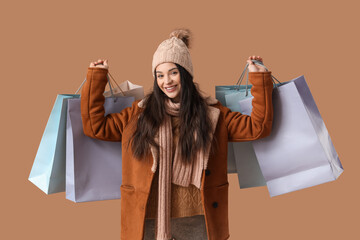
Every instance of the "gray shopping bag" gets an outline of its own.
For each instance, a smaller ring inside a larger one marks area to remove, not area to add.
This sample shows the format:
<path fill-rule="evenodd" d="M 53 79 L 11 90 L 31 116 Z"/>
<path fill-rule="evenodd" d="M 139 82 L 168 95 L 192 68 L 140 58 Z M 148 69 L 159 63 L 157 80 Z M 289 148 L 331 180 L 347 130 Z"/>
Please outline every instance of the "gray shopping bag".
<path fill-rule="evenodd" d="M 81 116 L 81 99 L 69 99 L 68 104 L 68 112 L 66 134 L 66 198 L 75 202 L 97 201 L 101 200 L 120 199 L 120 188 L 122 177 L 122 147 L 121 142 L 104 141 L 88 137 L 84 134 Z M 105 98 L 104 109 L 105 107 L 105 115 L 118 112 L 132 105 L 135 97 L 117 97 L 113 98 Z"/>
<path fill-rule="evenodd" d="M 222 85 L 220 86 L 215 86 L 215 92 L 216 98 L 222 105 L 227 107 L 233 111 L 237 111 L 240 112 L 240 107 L 238 103 L 239 99 L 235 99 L 236 101 L 234 102 L 230 100 L 226 101 L 226 97 L 230 95 L 237 94 L 238 92 L 242 92 L 245 90 L 245 86 L 231 85 Z M 245 176 L 242 174 L 238 174 L 238 169 L 242 169 L 241 167 L 237 168 L 236 165 L 236 157 L 235 152 L 234 150 L 234 145 L 245 144 L 243 143 L 237 143 L 229 142 L 228 144 L 227 161 L 227 170 L 228 174 L 230 174 L 237 173 L 239 177 L 240 176 Z M 239 183 L 241 188 L 242 188 L 246 185 L 248 181 L 246 179 L 244 180 L 240 180 L 239 178 Z M 236 149 L 238 146 L 235 147 Z"/>
<path fill-rule="evenodd" d="M 343 171 L 343 168 L 326 127 L 303 75 L 290 81 L 282 83 L 273 90 L 273 107 L 274 113 L 272 130 L 270 136 L 252 142 L 254 150 L 271 197 L 306 188 L 334 180 L 338 178 Z M 239 102 L 241 108 L 246 112 L 251 112 L 252 106 L 248 99 Z"/>
<path fill-rule="evenodd" d="M 235 162 L 236 170 L 238 177 L 239 184 L 241 189 L 246 188 L 257 187 L 266 185 L 266 183 L 259 166 L 251 141 L 246 142 L 230 142 L 228 146 L 232 145 L 234 157 Z M 253 97 L 250 91 L 246 95 L 246 88 L 250 90 L 252 85 L 241 86 L 243 87 L 239 91 L 230 93 L 225 96 L 226 102 L 229 106 L 232 111 L 237 111 L 250 116 L 252 112 L 246 113 L 241 107 L 238 102 L 241 100 L 246 101 L 250 101 L 250 105 Z"/>

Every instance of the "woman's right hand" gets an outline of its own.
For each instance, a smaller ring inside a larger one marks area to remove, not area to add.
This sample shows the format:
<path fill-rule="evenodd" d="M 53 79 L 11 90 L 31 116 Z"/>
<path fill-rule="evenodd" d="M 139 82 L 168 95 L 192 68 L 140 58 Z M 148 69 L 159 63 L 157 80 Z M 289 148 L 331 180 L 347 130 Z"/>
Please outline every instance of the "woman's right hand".
<path fill-rule="evenodd" d="M 90 67 L 101 68 L 109 69 L 107 68 L 109 68 L 108 61 L 107 59 L 103 60 L 105 59 L 98 59 L 98 61 L 92 62 L 90 63 Z"/>

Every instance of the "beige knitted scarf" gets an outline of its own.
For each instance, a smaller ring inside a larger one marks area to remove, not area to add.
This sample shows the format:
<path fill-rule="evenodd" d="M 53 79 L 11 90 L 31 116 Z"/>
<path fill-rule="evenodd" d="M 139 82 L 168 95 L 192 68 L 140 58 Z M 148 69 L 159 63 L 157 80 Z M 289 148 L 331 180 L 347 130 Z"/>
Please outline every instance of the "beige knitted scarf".
<path fill-rule="evenodd" d="M 174 155 L 172 157 L 173 141 L 171 121 L 171 116 L 179 116 L 180 107 L 180 103 L 175 103 L 168 99 L 165 104 L 167 114 L 159 129 L 157 136 L 155 136 L 155 141 L 160 145 L 159 152 L 156 152 L 154 148 L 151 148 L 154 157 L 154 162 L 157 162 L 157 158 L 158 156 L 159 172 L 158 197 L 158 203 L 155 232 L 156 240 L 167 240 L 172 238 L 171 233 L 171 226 L 170 222 L 171 212 L 171 182 L 181 186 L 188 187 L 190 183 L 200 189 L 201 185 L 201 177 L 203 170 L 207 168 L 210 146 L 207 149 L 198 151 L 197 156 L 192 163 L 188 164 L 184 163 L 180 157 L 178 145 L 176 147 Z M 209 115 L 212 125 L 212 131 L 210 134 L 210 138 L 212 141 L 213 136 L 220 112 L 216 107 L 209 107 Z M 211 99 L 212 103 L 216 103 L 217 100 Z"/>

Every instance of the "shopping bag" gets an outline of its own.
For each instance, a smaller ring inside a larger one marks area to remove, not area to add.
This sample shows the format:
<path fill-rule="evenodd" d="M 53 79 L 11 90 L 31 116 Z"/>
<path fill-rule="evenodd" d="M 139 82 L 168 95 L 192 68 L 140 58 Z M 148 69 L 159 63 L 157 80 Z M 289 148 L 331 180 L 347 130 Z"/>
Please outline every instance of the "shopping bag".
<path fill-rule="evenodd" d="M 231 106 L 227 103 L 225 99 L 225 95 L 233 93 L 237 93 L 239 90 L 237 85 L 231 85 L 227 86 L 215 86 L 215 93 L 216 97 L 222 105 L 227 107 L 231 109 L 233 111 L 240 111 L 239 109 L 239 105 L 237 101 Z M 237 172 L 237 170 L 235 162 L 234 145 L 233 141 L 228 143 L 227 164 L 227 170 L 228 174 L 238 173 Z M 240 86 L 240 91 L 243 90 L 244 86 Z"/>
<path fill-rule="evenodd" d="M 240 188 L 247 188 L 267 185 L 263 177 L 251 142 L 228 142 L 228 173 L 237 173 Z M 238 102 L 244 99 L 252 99 L 251 90 L 252 85 L 248 85 L 248 65 L 247 63 L 239 79 L 235 85 L 220 86 L 216 86 L 216 97 L 220 102 L 223 105 L 227 107 L 234 112 L 240 112 L 244 114 Z M 246 84 L 241 86 L 241 83 L 246 73 Z M 255 64 L 260 65 L 266 68 L 266 67 L 256 60 L 252 60 Z"/>
<path fill-rule="evenodd" d="M 273 109 L 274 113 L 272 131 L 268 137 L 250 142 L 252 144 L 268 189 L 269 193 L 271 197 L 306 188 L 334 180 L 338 178 L 343 171 L 343 168 L 326 127 L 303 75 L 290 81 L 282 83 L 273 89 Z M 247 113 L 251 112 L 252 107 L 250 98 L 239 101 L 240 108 Z"/>
<path fill-rule="evenodd" d="M 101 200 L 120 199 L 120 189 L 122 178 L 122 147 L 121 142 L 115 142 L 99 140 L 89 137 L 84 134 L 81 116 L 81 99 L 70 99 L 68 102 L 68 109 L 66 134 L 66 199 L 76 202 L 98 201 Z M 105 107 L 105 115 L 113 113 L 119 112 L 125 108 L 131 106 L 135 98 L 130 96 L 124 97 L 112 97 L 105 98 L 104 109 Z M 108 77 L 109 85 L 110 81 Z"/>
<path fill-rule="evenodd" d="M 119 84 L 115 81 L 110 73 L 108 73 L 110 77 L 116 85 L 116 87 L 112 87 L 113 96 L 117 97 L 118 96 L 130 96 L 135 97 L 135 100 L 138 100 L 144 98 L 144 90 L 143 86 L 138 85 L 134 84 L 127 80 Z M 111 95 L 111 91 L 109 90 L 110 91 L 106 91 L 102 94 L 106 97 L 110 97 Z"/>
<path fill-rule="evenodd" d="M 249 142 L 228 142 L 228 155 L 227 159 L 228 163 L 228 174 L 236 173 L 238 177 L 239 184 L 241 189 L 246 188 L 262 186 L 266 185 L 265 181 L 262 175 L 252 144 Z M 238 103 L 239 100 L 252 97 L 252 96 L 249 90 L 249 96 L 245 96 L 245 90 L 246 86 L 241 85 L 240 88 L 237 84 L 232 86 L 216 86 L 216 97 L 224 106 L 228 107 L 231 111 L 242 112 L 239 104 Z M 248 89 L 251 89 L 251 86 L 248 86 Z"/>
<path fill-rule="evenodd" d="M 76 94 L 58 94 L 54 104 L 40 142 L 32 168 L 28 179 L 35 185 L 47 194 L 57 193 L 65 191 L 65 166 L 66 144 L 65 140 L 66 124 L 67 103 L 67 99 L 76 98 L 80 96 Z"/>

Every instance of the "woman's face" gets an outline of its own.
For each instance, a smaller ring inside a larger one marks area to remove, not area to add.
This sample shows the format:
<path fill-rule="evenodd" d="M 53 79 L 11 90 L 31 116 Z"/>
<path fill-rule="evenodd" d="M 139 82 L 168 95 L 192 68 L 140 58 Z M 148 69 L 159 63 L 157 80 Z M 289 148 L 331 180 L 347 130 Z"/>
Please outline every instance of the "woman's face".
<path fill-rule="evenodd" d="M 180 74 L 179 70 L 175 64 L 170 62 L 166 62 L 166 63 L 159 64 L 156 68 L 157 83 L 159 87 L 168 97 L 172 99 L 173 102 L 179 102 L 180 100 L 181 85 Z"/>

